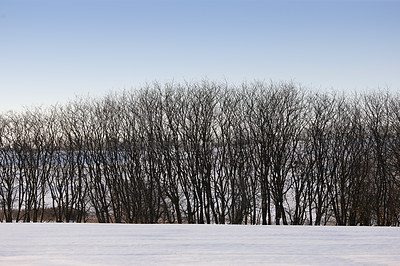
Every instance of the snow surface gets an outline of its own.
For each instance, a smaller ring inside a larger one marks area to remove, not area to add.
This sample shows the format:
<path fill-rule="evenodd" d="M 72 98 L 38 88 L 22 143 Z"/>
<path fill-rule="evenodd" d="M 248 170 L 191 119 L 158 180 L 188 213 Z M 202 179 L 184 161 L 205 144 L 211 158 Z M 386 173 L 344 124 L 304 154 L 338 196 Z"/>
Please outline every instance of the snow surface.
<path fill-rule="evenodd" d="M 376 227 L 339 227 L 283 226 L 259 226 L 211 225 L 138 225 L 116 224 L 4 224 L 0 225 L 0 265 L 195 265 L 252 265 L 256 264 L 269 265 L 400 265 L 400 228 Z"/>

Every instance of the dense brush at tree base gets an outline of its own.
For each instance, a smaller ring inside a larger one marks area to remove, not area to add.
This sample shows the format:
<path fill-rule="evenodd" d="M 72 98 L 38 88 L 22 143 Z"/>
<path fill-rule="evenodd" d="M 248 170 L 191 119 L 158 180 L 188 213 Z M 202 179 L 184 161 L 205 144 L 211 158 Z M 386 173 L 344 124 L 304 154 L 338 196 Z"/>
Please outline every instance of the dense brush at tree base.
<path fill-rule="evenodd" d="M 144 223 L 220 223 L 243 224 L 288 224 L 387 225 L 398 226 L 400 222 L 400 97 L 386 92 L 347 96 L 334 93 L 314 93 L 290 82 L 272 83 L 259 82 L 245 83 L 240 86 L 208 81 L 189 83 L 153 84 L 139 90 L 109 95 L 101 99 L 78 99 L 66 105 L 32 109 L 17 113 L 9 112 L 0 115 L 0 221 L 42 222 L 50 220 L 59 222 Z"/>

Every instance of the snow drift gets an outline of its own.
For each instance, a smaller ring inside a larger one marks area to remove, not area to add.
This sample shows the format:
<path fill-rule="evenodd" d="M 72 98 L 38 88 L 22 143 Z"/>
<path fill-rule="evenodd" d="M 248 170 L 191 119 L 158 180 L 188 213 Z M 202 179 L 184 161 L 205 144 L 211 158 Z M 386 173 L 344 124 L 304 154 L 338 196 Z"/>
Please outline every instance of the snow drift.
<path fill-rule="evenodd" d="M 384 227 L 321 227 L 299 226 L 243 226 L 221 225 L 138 225 L 116 224 L 0 224 L 0 265 L 7 265 L 172 265 L 228 265 L 260 264 L 267 265 L 374 265 L 379 264 L 400 265 L 400 228 Z"/>

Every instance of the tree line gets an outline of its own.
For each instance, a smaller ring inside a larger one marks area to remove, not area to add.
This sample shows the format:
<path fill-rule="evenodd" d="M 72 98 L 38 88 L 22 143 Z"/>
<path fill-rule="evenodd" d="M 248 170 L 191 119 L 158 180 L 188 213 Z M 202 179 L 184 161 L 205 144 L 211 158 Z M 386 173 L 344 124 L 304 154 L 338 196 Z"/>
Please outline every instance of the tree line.
<path fill-rule="evenodd" d="M 99 99 L 80 98 L 64 105 L 57 105 L 46 108 L 28 108 L 21 112 L 8 112 L 0 115 L 0 221 L 35 222 L 51 221 L 64 222 L 137 223 L 198 223 L 323 225 L 327 224 L 348 225 L 373 225 L 400 226 L 400 97 L 383 91 L 348 96 L 334 92 L 313 92 L 291 82 L 262 82 L 244 83 L 239 86 L 219 82 L 204 81 L 187 83 L 152 84 L 137 90 L 111 94 Z"/>

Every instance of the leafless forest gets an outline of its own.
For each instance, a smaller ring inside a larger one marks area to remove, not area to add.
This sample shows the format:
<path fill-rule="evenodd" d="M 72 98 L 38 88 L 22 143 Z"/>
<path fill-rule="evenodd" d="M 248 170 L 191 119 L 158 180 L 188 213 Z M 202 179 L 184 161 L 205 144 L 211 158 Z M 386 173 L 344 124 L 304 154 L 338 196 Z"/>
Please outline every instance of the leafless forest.
<path fill-rule="evenodd" d="M 153 84 L 138 90 L 108 95 L 101 99 L 79 98 L 67 104 L 43 108 L 29 108 L 21 112 L 0 113 L 0 221 L 37 222 L 164 223 L 297 224 L 371 225 L 400 226 L 400 97 L 386 92 L 345 95 L 338 93 L 315 93 L 291 82 L 271 83 L 261 82 L 245 83 L 240 86 L 208 81 L 188 83 Z"/>

